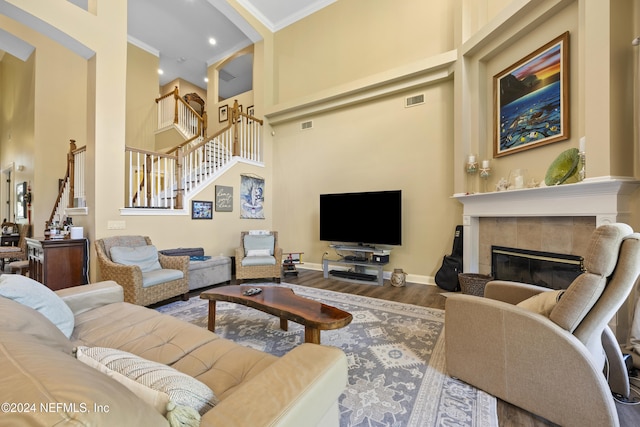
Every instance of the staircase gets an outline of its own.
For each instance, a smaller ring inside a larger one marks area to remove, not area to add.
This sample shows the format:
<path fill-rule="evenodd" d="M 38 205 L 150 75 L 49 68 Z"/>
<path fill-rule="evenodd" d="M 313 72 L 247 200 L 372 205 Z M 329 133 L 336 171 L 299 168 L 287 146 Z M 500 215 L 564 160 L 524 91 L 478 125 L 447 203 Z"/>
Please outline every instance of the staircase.
<path fill-rule="evenodd" d="M 195 111 L 178 96 L 177 89 L 173 92 L 158 100 L 169 99 L 171 94 L 175 100 L 173 120 L 168 126 L 174 126 L 185 136 L 186 141 L 166 152 L 152 152 L 131 147 L 126 147 L 126 163 L 127 182 L 125 207 L 173 210 L 183 210 L 195 195 L 238 162 L 262 165 L 262 151 L 261 136 L 263 121 L 240 111 L 237 100 L 231 109 L 228 125 L 210 137 L 206 137 L 206 127 L 199 122 L 205 122 Z M 164 102 L 158 102 L 158 110 L 159 126 L 167 126 L 169 109 Z"/>

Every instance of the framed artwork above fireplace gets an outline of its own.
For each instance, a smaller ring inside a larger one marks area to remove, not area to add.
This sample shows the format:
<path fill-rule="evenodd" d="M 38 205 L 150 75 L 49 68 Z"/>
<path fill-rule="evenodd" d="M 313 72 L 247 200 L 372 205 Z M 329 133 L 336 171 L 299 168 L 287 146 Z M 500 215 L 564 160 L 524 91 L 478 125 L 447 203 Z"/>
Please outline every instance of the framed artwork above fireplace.
<path fill-rule="evenodd" d="M 569 32 L 566 32 L 513 64 L 493 77 L 494 112 L 494 157 L 504 156 L 570 138 L 569 137 Z"/>

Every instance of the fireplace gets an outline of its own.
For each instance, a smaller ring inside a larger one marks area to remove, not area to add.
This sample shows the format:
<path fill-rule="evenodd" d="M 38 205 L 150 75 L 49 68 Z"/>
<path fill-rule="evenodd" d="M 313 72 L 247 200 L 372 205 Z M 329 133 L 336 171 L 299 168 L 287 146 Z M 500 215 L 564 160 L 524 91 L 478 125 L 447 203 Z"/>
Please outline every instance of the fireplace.
<path fill-rule="evenodd" d="M 464 226 L 463 241 L 464 259 L 463 272 L 480 273 L 481 255 L 481 247 L 488 243 L 481 241 L 480 219 L 496 218 L 507 221 L 519 219 L 526 220 L 533 217 L 544 218 L 573 218 L 574 223 L 579 218 L 590 218 L 596 227 L 604 224 L 617 222 L 630 223 L 632 212 L 631 196 L 640 185 L 640 181 L 633 178 L 603 177 L 587 178 L 581 183 L 476 194 L 454 194 L 454 198 L 464 205 L 462 222 Z M 620 341 L 627 337 L 629 307 L 625 304 L 609 324 Z M 519 229 L 516 224 L 517 244 L 505 244 L 501 242 L 491 242 L 490 244 L 516 247 L 521 245 L 518 238 L 527 227 Z M 570 251 L 552 249 L 553 252 L 570 253 Z M 582 255 L 584 251 L 578 250 L 573 255 Z M 590 236 L 585 231 L 579 235 Z M 546 247 L 541 247 L 541 251 L 546 251 Z"/>
<path fill-rule="evenodd" d="M 495 279 L 513 281 L 541 286 L 553 289 L 566 289 L 584 270 L 583 257 L 574 255 L 538 251 L 498 246 L 493 245 L 491 249 L 492 275 Z"/>

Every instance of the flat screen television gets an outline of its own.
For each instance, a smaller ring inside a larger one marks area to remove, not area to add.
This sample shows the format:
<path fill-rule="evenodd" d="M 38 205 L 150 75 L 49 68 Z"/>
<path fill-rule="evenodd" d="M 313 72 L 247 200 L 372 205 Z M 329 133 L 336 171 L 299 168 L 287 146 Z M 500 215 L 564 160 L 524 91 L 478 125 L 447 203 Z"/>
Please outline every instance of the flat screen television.
<path fill-rule="evenodd" d="M 349 193 L 320 194 L 320 240 L 332 242 L 361 244 L 402 245 L 402 193 L 400 189 L 392 191 L 384 191 Z"/>

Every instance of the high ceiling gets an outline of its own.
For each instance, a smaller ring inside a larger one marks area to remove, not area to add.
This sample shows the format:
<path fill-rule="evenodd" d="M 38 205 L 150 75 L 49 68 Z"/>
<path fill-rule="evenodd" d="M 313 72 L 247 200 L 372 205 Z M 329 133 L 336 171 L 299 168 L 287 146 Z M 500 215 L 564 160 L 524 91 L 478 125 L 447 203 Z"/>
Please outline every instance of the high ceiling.
<path fill-rule="evenodd" d="M 259 35 L 225 0 L 128 0 L 128 34 L 130 42 L 158 56 L 163 73 L 160 77 L 160 85 L 166 84 L 177 78 L 181 78 L 206 90 L 205 76 L 208 66 L 261 39 Z M 332 0 L 236 0 L 267 28 L 274 32 L 336 1 Z M 22 12 L 4 1 L 0 0 L 0 12 L 29 25 L 66 45 L 75 43 L 67 37 L 57 33 L 46 24 Z M 232 76 L 226 84 L 242 84 L 243 73 L 249 73 L 248 78 L 250 82 L 250 58 L 245 58 L 228 71 Z M 16 46 L 16 41 L 0 29 L 0 50 L 22 52 Z M 86 10 L 89 0 L 67 0 Z M 81 53 L 82 49 L 77 46 L 72 46 Z M 208 42 L 213 37 L 215 44 Z"/>

